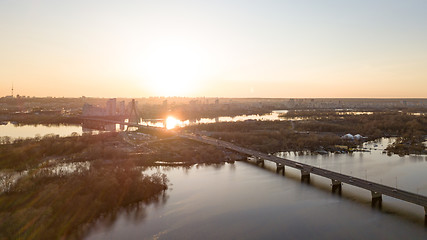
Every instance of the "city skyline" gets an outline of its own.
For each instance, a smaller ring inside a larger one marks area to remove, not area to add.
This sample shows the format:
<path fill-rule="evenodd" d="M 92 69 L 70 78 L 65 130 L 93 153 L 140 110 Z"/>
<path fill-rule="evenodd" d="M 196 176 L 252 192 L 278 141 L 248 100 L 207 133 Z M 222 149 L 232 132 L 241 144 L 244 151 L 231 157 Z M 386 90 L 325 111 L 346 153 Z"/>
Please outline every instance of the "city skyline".
<path fill-rule="evenodd" d="M 342 1 L 217 1 L 213 2 L 175 1 L 131 1 L 124 3 L 109 1 L 74 1 L 69 3 L 52 1 L 0 1 L 0 28 L 3 34 L 0 40 L 0 96 L 10 95 L 12 83 L 16 94 L 31 96 L 76 97 L 146 97 L 153 96 L 303 98 L 427 98 L 427 17 L 424 13 L 427 8 L 426 1 L 376 1 L 370 2 Z"/>

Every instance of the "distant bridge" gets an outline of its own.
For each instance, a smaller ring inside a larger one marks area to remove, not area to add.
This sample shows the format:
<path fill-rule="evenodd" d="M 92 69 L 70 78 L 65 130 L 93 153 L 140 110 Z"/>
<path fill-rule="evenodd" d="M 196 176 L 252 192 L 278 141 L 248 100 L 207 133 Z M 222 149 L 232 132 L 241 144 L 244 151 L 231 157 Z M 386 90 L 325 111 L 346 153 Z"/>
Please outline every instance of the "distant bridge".
<path fill-rule="evenodd" d="M 101 118 L 103 117 L 80 117 L 80 119 L 88 121 L 103 122 L 101 123 L 115 124 L 126 125 L 130 127 L 136 127 L 140 128 L 149 127 L 133 122 L 129 122 L 116 120 Z"/>
<path fill-rule="evenodd" d="M 133 98 L 130 104 L 130 111 L 126 114 L 122 116 L 112 115 L 104 115 L 106 116 L 100 115 L 102 116 L 86 115 L 82 114 L 79 118 L 84 121 L 89 121 L 105 123 L 114 124 L 126 125 L 129 127 L 146 127 L 148 126 L 141 125 L 139 124 L 140 116 L 138 112 L 136 106 L 136 102 Z M 121 117 L 121 119 L 127 119 L 128 121 L 113 119 L 108 119 L 112 117 Z M 146 119 L 149 120 L 164 120 L 162 119 Z M 84 114 L 84 109 L 83 112 Z"/>

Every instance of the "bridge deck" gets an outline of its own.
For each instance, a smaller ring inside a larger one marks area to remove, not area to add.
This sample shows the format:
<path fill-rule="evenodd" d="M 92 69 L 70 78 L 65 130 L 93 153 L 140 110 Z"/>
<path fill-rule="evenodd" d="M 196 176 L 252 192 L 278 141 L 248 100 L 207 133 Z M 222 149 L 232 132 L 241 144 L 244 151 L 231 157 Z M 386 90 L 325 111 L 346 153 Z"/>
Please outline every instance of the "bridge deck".
<path fill-rule="evenodd" d="M 92 117 L 81 117 L 82 120 L 96 121 L 106 123 L 117 124 L 126 125 L 132 127 L 148 127 L 146 126 L 134 123 L 130 123 L 128 122 L 115 120 L 109 119 L 98 118 Z"/>
<path fill-rule="evenodd" d="M 425 196 L 409 192 L 399 189 L 376 183 L 358 178 L 321 168 L 287 159 L 282 158 L 245 148 L 237 146 L 231 143 L 224 141 L 202 136 L 187 134 L 181 134 L 180 137 L 204 143 L 222 147 L 241 153 L 277 163 L 286 166 L 301 170 L 327 178 L 351 185 L 359 187 L 370 191 L 379 193 L 405 201 L 419 205 L 424 207 L 427 215 L 427 197 Z"/>

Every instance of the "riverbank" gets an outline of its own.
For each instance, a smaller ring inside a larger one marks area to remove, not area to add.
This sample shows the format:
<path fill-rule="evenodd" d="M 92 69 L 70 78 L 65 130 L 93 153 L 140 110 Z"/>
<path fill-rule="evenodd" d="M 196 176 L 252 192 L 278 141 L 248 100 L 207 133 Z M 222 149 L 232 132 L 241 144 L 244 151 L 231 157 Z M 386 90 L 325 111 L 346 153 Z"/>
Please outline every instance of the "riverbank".
<path fill-rule="evenodd" d="M 95 220 L 115 215 L 120 209 L 133 204 L 148 203 L 156 200 L 161 192 L 167 189 L 168 178 L 163 174 L 143 175 L 140 166 L 149 167 L 164 165 L 174 165 L 190 166 L 196 163 L 209 164 L 218 164 L 238 160 L 243 157 L 230 151 L 218 149 L 214 147 L 174 137 L 174 133 L 160 130 L 152 135 L 135 132 L 119 132 L 67 137 L 63 138 L 53 135 L 30 139 L 16 139 L 10 143 L 0 145 L 0 163 L 2 192 L 0 196 L 0 239 L 57 239 L 61 238 L 80 239 Z"/>
<path fill-rule="evenodd" d="M 0 195 L 0 239 L 80 239 L 85 233 L 85 229 L 97 219 L 112 216 L 123 207 L 141 202 L 150 202 L 158 198 L 159 194 L 167 188 L 167 179 L 165 175 L 154 175 L 150 176 L 142 175 L 131 163 L 123 163 L 117 164 L 92 164 L 89 170 L 76 171 L 70 174 L 57 174 L 45 169 L 31 170 L 29 174 L 20 178 L 10 189 Z"/>
<path fill-rule="evenodd" d="M 401 156 L 412 154 L 427 154 L 426 145 L 426 139 L 423 137 L 399 137 L 401 138 L 397 138 L 395 142 L 389 145 L 386 149 L 386 151 L 390 154 L 397 154 Z"/>
<path fill-rule="evenodd" d="M 16 124 L 24 125 L 51 124 L 81 124 L 82 121 L 78 115 L 65 115 L 60 112 L 49 112 L 41 114 L 32 112 L 28 113 L 20 113 L 22 112 L 14 113 L 9 113 L 3 114 L 0 118 L 0 122 L 12 122 Z"/>
<path fill-rule="evenodd" d="M 183 129 L 192 132 L 196 132 L 227 141 L 249 148 L 267 153 L 286 151 L 292 151 L 318 153 L 332 152 L 343 153 L 350 152 L 354 149 L 359 149 L 363 142 L 370 141 L 384 137 L 401 137 L 406 140 L 398 145 L 388 147 L 389 153 L 406 154 L 426 154 L 426 147 L 423 143 L 427 132 L 427 116 L 395 111 L 381 112 L 371 112 L 367 114 L 357 114 L 353 112 L 348 114 L 341 114 L 337 111 L 320 112 L 312 111 L 294 111 L 283 114 L 282 118 L 301 118 L 300 120 L 290 121 L 248 121 L 227 123 L 223 122 L 188 126 Z M 359 138 L 349 137 L 342 137 L 348 133 L 355 135 L 359 134 Z"/>
<path fill-rule="evenodd" d="M 163 174 L 156 174 L 149 176 L 143 174 L 128 155 L 132 152 L 132 147 L 123 142 L 119 133 L 105 133 L 97 135 L 87 135 L 62 138 L 52 135 L 34 139 L 16 140 L 12 143 L 0 145 L 0 168 L 2 172 L 2 191 L 0 195 L 0 239 L 81 239 L 87 229 L 96 219 L 112 217 L 121 209 L 130 205 L 153 202 L 159 197 L 161 192 L 167 189 L 167 177 Z M 18 177 L 14 177 L 18 173 Z"/>
<path fill-rule="evenodd" d="M 167 192 L 167 201 L 147 206 L 144 216 L 139 218 L 133 217 L 140 213 L 137 207 L 123 212 L 106 227 L 94 228 L 88 236 L 86 240 L 121 239 L 154 239 L 248 239 L 347 239 L 349 234 L 356 239 L 376 238 L 381 239 L 401 239 L 410 233 L 411 239 L 424 239 L 425 235 L 423 208 L 384 197 L 381 209 L 371 207 L 371 193 L 345 184 L 341 195 L 331 193 L 331 181 L 312 174 L 310 184 L 301 183 L 299 170 L 289 168 L 285 168 L 285 176 L 276 173 L 275 166 L 266 161 L 264 168 L 244 162 L 239 161 L 232 164 L 227 164 L 207 166 L 177 167 L 166 166 L 153 168 L 153 172 L 159 171 L 167 174 L 173 186 Z M 410 191 L 418 192 L 414 188 L 427 183 L 423 170 L 427 163 L 424 159 L 415 161 L 408 156 L 403 160 L 397 156 L 389 157 L 380 153 L 372 155 L 364 152 L 364 159 L 358 154 L 341 154 L 337 156 L 303 155 L 301 160 L 312 165 L 322 163 L 340 172 L 340 165 L 343 172 L 365 177 L 365 168 L 369 169 L 368 179 L 380 181 L 395 186 L 395 175 L 400 176 L 411 173 L 409 178 L 398 178 L 399 187 L 411 185 Z M 285 156 L 297 161 L 299 157 Z M 420 194 L 427 193 L 425 188 Z"/>

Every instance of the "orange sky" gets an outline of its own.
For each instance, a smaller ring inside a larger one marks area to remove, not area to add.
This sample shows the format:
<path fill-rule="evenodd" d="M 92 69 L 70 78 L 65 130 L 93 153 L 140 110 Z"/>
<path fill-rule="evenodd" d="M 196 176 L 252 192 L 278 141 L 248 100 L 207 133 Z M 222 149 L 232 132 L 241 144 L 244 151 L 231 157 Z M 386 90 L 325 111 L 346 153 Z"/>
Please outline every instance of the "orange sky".
<path fill-rule="evenodd" d="M 0 1 L 0 96 L 9 95 L 12 82 L 17 94 L 35 96 L 77 97 L 82 96 L 107 97 L 185 96 L 234 97 L 390 97 L 427 98 L 427 27 L 427 1 L 337 1 L 220 1 L 129 1 L 125 3 L 105 1 Z"/>

